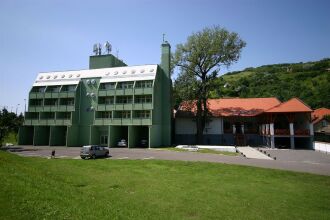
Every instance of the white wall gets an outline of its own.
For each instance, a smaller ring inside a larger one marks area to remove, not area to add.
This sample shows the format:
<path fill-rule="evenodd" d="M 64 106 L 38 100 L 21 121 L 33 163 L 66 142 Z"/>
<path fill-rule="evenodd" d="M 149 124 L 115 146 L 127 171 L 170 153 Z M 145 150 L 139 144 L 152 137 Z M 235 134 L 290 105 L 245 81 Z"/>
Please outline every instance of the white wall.
<path fill-rule="evenodd" d="M 207 124 L 206 125 L 204 130 L 204 134 L 223 134 L 223 124 L 222 126 L 223 121 L 222 118 L 212 118 L 210 122 Z"/>
<path fill-rule="evenodd" d="M 322 142 L 314 142 L 314 149 L 315 151 L 319 151 L 327 153 L 330 153 L 330 143 Z"/>
<path fill-rule="evenodd" d="M 175 121 L 175 134 L 196 134 L 196 123 L 193 119 L 189 118 L 176 118 Z M 212 118 L 210 122 L 205 126 L 204 134 L 222 134 L 223 132 L 223 122 L 222 118 Z"/>

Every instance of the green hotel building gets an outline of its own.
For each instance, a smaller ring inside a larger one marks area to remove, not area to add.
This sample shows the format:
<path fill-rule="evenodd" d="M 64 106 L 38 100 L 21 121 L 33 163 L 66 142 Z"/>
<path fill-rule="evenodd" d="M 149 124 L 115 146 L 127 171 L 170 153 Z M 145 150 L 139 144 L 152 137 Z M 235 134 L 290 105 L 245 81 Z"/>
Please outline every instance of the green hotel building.
<path fill-rule="evenodd" d="M 111 54 L 89 56 L 89 70 L 66 71 L 39 73 L 29 93 L 29 101 L 28 110 L 25 114 L 25 121 L 19 132 L 18 141 L 20 145 L 49 146 L 66 146 L 101 145 L 112 147 L 116 147 L 121 140 L 126 140 L 127 147 L 141 147 L 141 142 L 146 147 L 169 146 L 171 142 L 171 91 L 172 85 L 170 75 L 170 44 L 165 41 L 161 46 L 161 64 L 152 65 L 128 66 Z"/>

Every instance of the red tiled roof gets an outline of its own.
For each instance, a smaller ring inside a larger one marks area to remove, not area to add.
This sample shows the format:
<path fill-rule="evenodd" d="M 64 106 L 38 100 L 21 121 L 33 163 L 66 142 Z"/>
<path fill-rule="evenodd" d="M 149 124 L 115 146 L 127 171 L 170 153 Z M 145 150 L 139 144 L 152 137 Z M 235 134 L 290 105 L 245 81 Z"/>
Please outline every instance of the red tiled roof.
<path fill-rule="evenodd" d="M 302 101 L 300 99 L 296 98 L 293 98 L 276 106 L 264 112 L 271 113 L 283 113 L 300 112 L 312 112 L 312 109 Z"/>
<path fill-rule="evenodd" d="M 315 110 L 314 111 L 312 114 L 312 123 L 315 124 L 322 120 L 325 115 L 330 115 L 330 109 L 324 108 L 320 108 Z"/>
<path fill-rule="evenodd" d="M 241 117 L 250 116 L 255 116 L 262 113 L 271 108 L 280 104 L 281 102 L 276 98 L 235 98 L 213 99 L 208 99 L 208 107 L 211 114 L 216 117 L 223 116 L 243 116 Z M 193 102 L 182 102 L 178 110 L 177 117 L 192 116 L 196 113 L 196 108 L 195 101 Z"/>

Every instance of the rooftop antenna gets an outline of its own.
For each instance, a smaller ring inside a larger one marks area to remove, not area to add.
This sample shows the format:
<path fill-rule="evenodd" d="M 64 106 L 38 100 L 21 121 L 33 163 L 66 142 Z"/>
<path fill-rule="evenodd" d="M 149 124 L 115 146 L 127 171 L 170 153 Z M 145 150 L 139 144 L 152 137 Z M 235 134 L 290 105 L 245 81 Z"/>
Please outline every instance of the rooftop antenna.
<path fill-rule="evenodd" d="M 95 43 L 93 46 L 93 53 L 96 55 L 98 55 L 98 44 Z"/>
<path fill-rule="evenodd" d="M 102 46 L 99 42 L 98 47 L 98 55 L 101 55 L 102 53 Z"/>
<path fill-rule="evenodd" d="M 165 34 L 163 32 L 163 44 L 165 41 Z"/>
<path fill-rule="evenodd" d="M 106 49 L 106 53 L 109 54 L 111 53 L 112 49 L 112 48 L 111 44 L 107 41 L 106 42 L 104 45 L 105 49 Z"/>

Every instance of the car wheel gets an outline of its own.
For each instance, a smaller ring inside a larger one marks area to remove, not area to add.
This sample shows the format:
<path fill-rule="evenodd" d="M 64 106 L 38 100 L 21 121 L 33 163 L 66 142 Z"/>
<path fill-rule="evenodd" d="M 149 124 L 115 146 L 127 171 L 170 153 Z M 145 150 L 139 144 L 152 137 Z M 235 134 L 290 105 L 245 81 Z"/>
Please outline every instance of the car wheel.
<path fill-rule="evenodd" d="M 92 154 L 92 159 L 96 159 L 95 153 L 93 156 Z"/>
<path fill-rule="evenodd" d="M 105 156 L 107 159 L 109 157 L 109 153 L 106 153 Z"/>
<path fill-rule="evenodd" d="M 82 159 L 85 159 L 85 157 L 81 156 Z"/>

